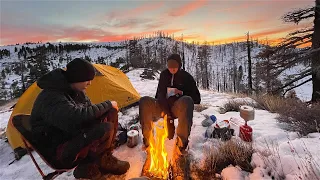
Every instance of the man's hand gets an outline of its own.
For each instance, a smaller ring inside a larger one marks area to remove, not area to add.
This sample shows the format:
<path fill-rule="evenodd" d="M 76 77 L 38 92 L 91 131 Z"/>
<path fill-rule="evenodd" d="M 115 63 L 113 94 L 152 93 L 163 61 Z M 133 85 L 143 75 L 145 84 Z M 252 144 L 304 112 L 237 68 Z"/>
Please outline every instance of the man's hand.
<path fill-rule="evenodd" d="M 180 90 L 176 88 L 175 89 L 174 93 L 177 94 L 183 95 L 183 91 Z"/>
<path fill-rule="evenodd" d="M 116 101 L 111 101 L 112 107 L 118 111 L 119 110 L 118 105 Z"/>

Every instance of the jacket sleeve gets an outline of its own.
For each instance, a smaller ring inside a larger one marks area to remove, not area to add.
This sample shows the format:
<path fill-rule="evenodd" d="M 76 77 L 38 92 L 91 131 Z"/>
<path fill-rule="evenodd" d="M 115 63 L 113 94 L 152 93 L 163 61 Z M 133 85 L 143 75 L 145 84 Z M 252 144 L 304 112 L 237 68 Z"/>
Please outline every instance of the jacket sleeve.
<path fill-rule="evenodd" d="M 167 96 L 167 92 L 166 79 L 164 72 L 163 71 L 160 75 L 160 78 L 158 84 L 157 90 L 156 97 L 161 108 L 164 112 L 166 114 L 169 116 L 173 116 L 172 115 L 166 96 Z"/>
<path fill-rule="evenodd" d="M 194 102 L 194 104 L 200 104 L 201 100 L 200 92 L 199 91 L 195 81 L 193 77 L 189 74 L 188 75 L 188 82 L 190 82 L 190 92 L 188 94 L 190 95 Z"/>
<path fill-rule="evenodd" d="M 80 128 L 83 123 L 88 123 L 92 122 L 96 120 L 105 113 L 113 107 L 110 101 L 106 101 L 101 103 L 87 106 L 81 106 L 75 104 L 67 98 L 64 94 L 57 92 L 53 92 L 48 100 L 46 100 L 47 104 L 45 105 L 46 109 L 44 112 L 46 113 L 44 119 L 48 122 L 54 126 L 67 132 L 71 132 L 75 129 Z"/>

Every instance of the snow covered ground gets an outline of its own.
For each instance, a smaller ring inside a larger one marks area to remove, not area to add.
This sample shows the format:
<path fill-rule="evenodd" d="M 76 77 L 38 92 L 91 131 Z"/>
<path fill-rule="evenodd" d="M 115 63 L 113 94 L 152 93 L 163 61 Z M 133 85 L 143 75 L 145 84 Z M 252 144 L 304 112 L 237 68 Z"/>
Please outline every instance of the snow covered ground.
<path fill-rule="evenodd" d="M 255 151 L 251 163 L 254 168 L 253 174 L 243 171 L 238 167 L 229 166 L 223 170 L 221 174 L 224 179 L 233 180 L 280 179 L 284 178 L 289 180 L 302 179 L 308 180 L 320 178 L 320 133 L 313 133 L 301 138 L 296 132 L 288 132 L 282 129 L 285 124 L 279 124 L 276 120 L 277 115 L 263 110 L 255 110 L 255 119 L 247 123 L 253 128 L 253 143 Z M 230 95 L 208 91 L 201 90 L 202 104 L 210 107 L 202 112 L 194 112 L 194 122 L 190 136 L 189 153 L 200 162 L 203 158 L 205 148 L 215 143 L 218 140 L 206 139 L 204 135 L 206 128 L 201 126 L 201 122 L 205 119 L 205 115 L 216 115 L 218 121 L 232 118 L 237 119 L 237 123 L 244 123 L 241 118 L 239 112 L 228 112 L 224 114 L 219 114 L 219 108 L 230 99 L 234 99 Z M 29 180 L 34 179 L 41 179 L 41 177 L 28 155 L 10 165 L 9 164 L 14 158 L 13 152 L 8 143 L 1 139 L 0 142 L 0 179 L 8 180 L 13 179 Z M 141 170 L 145 160 L 146 155 L 142 148 L 141 140 L 137 147 L 131 148 L 124 145 L 116 149 L 114 155 L 122 159 L 130 162 L 131 167 L 127 174 L 115 179 L 128 179 L 140 176 Z M 154 96 L 156 91 L 157 84 L 157 80 L 143 80 L 138 76 L 142 73 L 142 69 L 132 71 L 127 74 L 137 91 L 143 96 Z M 119 114 L 119 122 L 124 125 L 138 114 L 138 107 L 133 107 Z M 2 110 L 0 113 L 0 129 L 5 128 L 11 112 Z M 51 171 L 39 157 L 36 153 L 33 153 L 41 168 L 47 173 Z M 68 172 L 59 176 L 57 179 L 64 180 L 74 180 L 72 172 Z M 174 140 L 166 140 L 166 148 L 171 158 Z"/>

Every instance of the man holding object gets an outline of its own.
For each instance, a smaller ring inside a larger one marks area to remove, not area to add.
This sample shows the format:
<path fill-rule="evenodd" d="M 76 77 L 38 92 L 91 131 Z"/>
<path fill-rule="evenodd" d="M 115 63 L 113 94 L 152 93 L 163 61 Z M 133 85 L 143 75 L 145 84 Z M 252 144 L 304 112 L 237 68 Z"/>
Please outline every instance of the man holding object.
<path fill-rule="evenodd" d="M 167 114 L 168 136 L 169 140 L 173 138 L 175 132 L 174 119 L 178 118 L 176 146 L 180 153 L 183 153 L 188 144 L 188 138 L 190 134 L 192 123 L 194 104 L 200 104 L 201 99 L 199 91 L 193 78 L 189 73 L 181 69 L 181 57 L 177 54 L 171 54 L 167 60 L 167 66 L 168 68 L 161 72 L 156 94 L 156 99 L 147 96 L 141 98 L 139 108 L 140 122 L 142 127 L 143 139 L 146 149 L 149 145 L 149 138 L 152 131 L 152 125 L 153 121 L 156 121 L 162 116 L 161 113 Z"/>

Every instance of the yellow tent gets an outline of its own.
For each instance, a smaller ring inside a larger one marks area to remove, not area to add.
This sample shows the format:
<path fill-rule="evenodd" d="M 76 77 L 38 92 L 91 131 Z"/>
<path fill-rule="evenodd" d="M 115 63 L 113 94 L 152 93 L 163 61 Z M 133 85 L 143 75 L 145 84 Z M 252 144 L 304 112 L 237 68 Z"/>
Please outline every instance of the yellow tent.
<path fill-rule="evenodd" d="M 106 100 L 112 100 L 117 101 L 119 108 L 123 108 L 140 100 L 140 96 L 132 85 L 127 76 L 121 71 L 117 69 L 110 66 L 99 64 L 93 64 L 96 70 L 96 75 L 92 82 L 92 84 L 87 88 L 86 92 L 93 104 L 100 103 Z M 16 104 L 10 117 L 10 121 L 15 115 L 23 114 L 30 115 L 32 109 L 34 101 L 41 90 L 35 82 L 25 91 Z M 6 132 L 7 138 L 13 150 L 19 147 L 25 147 L 21 138 L 17 131 L 9 121 Z"/>

